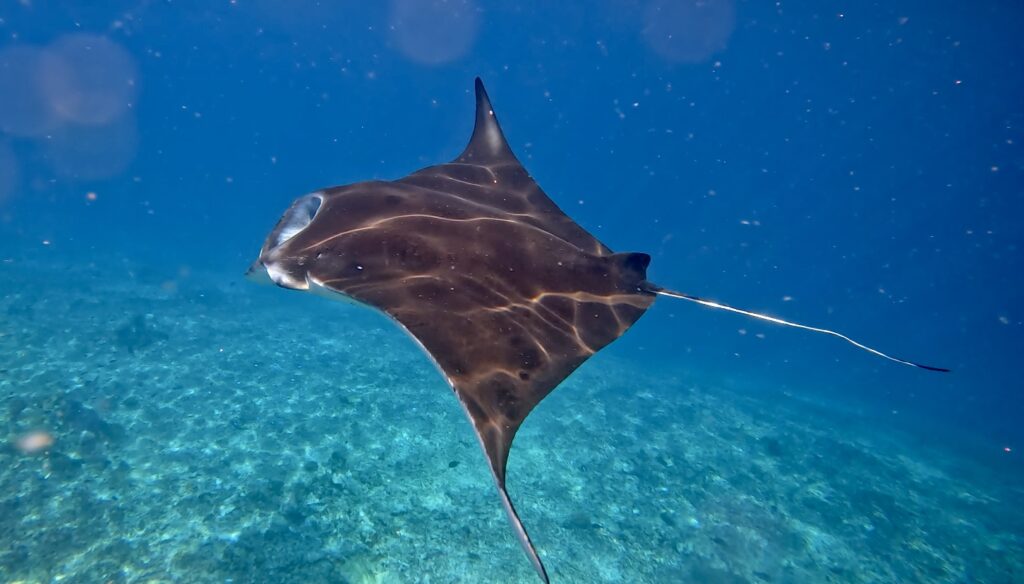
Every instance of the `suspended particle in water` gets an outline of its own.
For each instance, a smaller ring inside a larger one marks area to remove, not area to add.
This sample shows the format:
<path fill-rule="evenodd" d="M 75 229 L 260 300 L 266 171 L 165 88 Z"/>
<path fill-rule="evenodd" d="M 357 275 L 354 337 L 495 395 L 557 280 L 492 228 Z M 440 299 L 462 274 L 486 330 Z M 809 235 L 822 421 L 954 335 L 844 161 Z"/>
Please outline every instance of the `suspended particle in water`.
<path fill-rule="evenodd" d="M 15 445 L 18 450 L 24 454 L 35 454 L 46 450 L 54 444 L 55 440 L 53 436 L 47 432 L 43 431 L 35 431 L 24 435 L 17 439 Z"/>

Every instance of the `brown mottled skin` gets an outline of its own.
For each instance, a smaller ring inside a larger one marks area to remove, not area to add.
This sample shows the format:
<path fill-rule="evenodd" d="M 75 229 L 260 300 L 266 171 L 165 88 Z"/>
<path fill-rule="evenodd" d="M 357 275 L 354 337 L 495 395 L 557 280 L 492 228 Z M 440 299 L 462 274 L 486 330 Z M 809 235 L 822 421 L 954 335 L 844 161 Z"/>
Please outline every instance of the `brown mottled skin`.
<path fill-rule="evenodd" d="M 563 213 L 541 190 L 508 148 L 481 83 L 477 80 L 477 112 L 475 132 L 465 151 L 452 162 L 426 168 L 394 182 L 375 181 L 331 188 L 297 200 L 268 238 L 252 270 L 266 270 L 282 286 L 299 289 L 324 289 L 342 294 L 387 313 L 418 340 L 443 372 L 472 420 L 517 533 L 543 580 L 548 579 L 505 493 L 505 471 L 509 449 L 516 432 L 532 409 L 590 356 L 622 335 L 654 301 L 655 295 L 646 282 L 647 254 L 615 254 Z M 316 214 L 306 226 L 287 239 L 280 236 L 295 216 Z M 319 208 L 306 212 L 311 197 L 320 198 Z"/>

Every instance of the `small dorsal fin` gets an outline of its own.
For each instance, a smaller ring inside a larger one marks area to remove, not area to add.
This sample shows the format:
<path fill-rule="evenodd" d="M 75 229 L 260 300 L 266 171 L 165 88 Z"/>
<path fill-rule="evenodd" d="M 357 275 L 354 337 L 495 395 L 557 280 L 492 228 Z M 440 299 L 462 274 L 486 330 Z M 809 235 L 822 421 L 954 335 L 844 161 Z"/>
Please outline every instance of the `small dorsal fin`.
<path fill-rule="evenodd" d="M 476 114 L 474 130 L 468 145 L 455 161 L 464 163 L 471 162 L 477 164 L 505 159 L 516 160 L 503 134 L 481 78 L 477 77 L 475 81 L 476 107 Z"/>

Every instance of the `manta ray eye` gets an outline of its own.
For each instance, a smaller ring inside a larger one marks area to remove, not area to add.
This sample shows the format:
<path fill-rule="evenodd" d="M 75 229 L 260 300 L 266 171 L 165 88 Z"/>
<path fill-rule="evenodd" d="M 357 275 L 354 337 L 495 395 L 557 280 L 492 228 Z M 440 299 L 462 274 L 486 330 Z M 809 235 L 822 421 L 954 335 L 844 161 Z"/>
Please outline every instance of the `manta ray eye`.
<path fill-rule="evenodd" d="M 291 239 L 311 223 L 321 208 L 322 200 L 322 195 L 317 193 L 304 196 L 296 200 L 280 219 L 276 232 L 272 236 L 275 247 Z"/>

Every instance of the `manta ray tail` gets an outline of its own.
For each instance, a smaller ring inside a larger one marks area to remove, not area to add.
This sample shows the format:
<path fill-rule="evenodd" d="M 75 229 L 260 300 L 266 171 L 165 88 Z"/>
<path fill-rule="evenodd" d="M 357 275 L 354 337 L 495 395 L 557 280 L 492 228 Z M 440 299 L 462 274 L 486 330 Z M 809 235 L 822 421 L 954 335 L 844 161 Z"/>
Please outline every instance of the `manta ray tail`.
<path fill-rule="evenodd" d="M 501 501 L 516 534 L 518 540 L 523 550 L 528 557 L 536 572 L 544 584 L 549 584 L 550 582 L 547 572 L 509 497 L 504 485 L 499 484 L 498 489 Z"/>
<path fill-rule="evenodd" d="M 700 304 L 704 306 L 733 312 L 773 323 L 829 335 L 839 338 L 861 349 L 894 362 L 931 371 L 942 372 L 949 372 L 949 369 L 926 365 L 894 357 L 856 341 L 845 335 L 832 330 L 805 325 L 750 311 L 733 307 L 696 296 L 662 288 L 648 282 L 645 290 L 659 295 L 686 300 Z"/>

